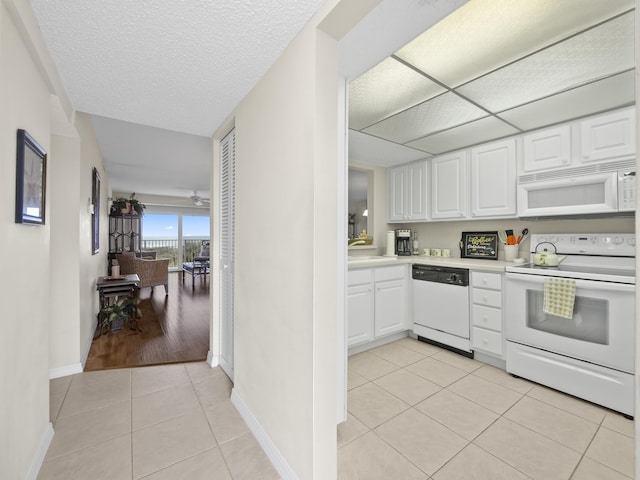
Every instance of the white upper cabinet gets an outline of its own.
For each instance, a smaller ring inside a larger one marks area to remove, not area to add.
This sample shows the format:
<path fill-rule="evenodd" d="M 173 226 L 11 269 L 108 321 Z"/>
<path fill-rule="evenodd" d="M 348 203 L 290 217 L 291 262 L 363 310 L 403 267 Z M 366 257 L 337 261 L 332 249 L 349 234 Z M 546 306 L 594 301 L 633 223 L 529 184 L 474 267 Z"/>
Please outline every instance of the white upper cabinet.
<path fill-rule="evenodd" d="M 473 218 L 484 217 L 507 217 L 516 215 L 516 142 L 513 138 L 507 140 L 495 142 L 471 149 L 471 214 Z"/>
<path fill-rule="evenodd" d="M 403 221 L 407 215 L 406 198 L 406 180 L 408 171 L 405 166 L 389 168 L 388 171 L 388 187 L 387 191 L 388 199 L 387 203 L 388 209 L 388 222 L 399 221 Z"/>
<path fill-rule="evenodd" d="M 427 221 L 429 217 L 428 186 L 428 173 L 427 169 L 428 165 L 427 160 L 417 162 L 388 169 L 388 222 Z"/>
<path fill-rule="evenodd" d="M 563 126 L 546 129 L 528 134 L 523 135 L 523 151 L 524 171 L 529 172 L 565 166 L 571 164 L 571 129 L 570 125 L 563 125 Z"/>
<path fill-rule="evenodd" d="M 619 111 L 587 119 L 581 122 L 581 130 L 582 162 L 598 161 L 619 157 L 635 155 L 635 107 L 630 107 Z"/>
<path fill-rule="evenodd" d="M 467 178 L 467 156 L 466 151 L 461 151 L 431 159 L 431 181 L 432 208 L 431 217 L 434 219 L 463 219 L 467 214 L 468 185 Z"/>

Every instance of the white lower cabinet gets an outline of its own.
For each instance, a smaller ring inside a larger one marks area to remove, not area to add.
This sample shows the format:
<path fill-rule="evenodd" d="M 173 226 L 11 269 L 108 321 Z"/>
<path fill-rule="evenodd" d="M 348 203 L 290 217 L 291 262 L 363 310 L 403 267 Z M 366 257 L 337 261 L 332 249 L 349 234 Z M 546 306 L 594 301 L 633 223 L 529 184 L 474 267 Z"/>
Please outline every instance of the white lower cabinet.
<path fill-rule="evenodd" d="M 408 273 L 407 265 L 398 265 L 373 268 L 350 270 L 348 276 L 347 302 L 348 306 L 348 346 L 360 344 L 394 333 L 402 331 L 407 329 L 408 309 L 409 302 L 408 293 Z"/>
<path fill-rule="evenodd" d="M 375 269 L 375 303 L 374 336 L 379 337 L 406 329 L 407 317 L 408 292 L 407 285 L 407 271 L 405 266 L 400 266 Z"/>
<path fill-rule="evenodd" d="M 349 346 L 373 340 L 374 293 L 373 286 L 373 274 L 372 269 L 360 269 L 348 271 L 347 305 L 348 325 L 347 338 L 347 342 Z"/>
<path fill-rule="evenodd" d="M 498 273 L 471 271 L 472 303 L 471 314 L 472 324 L 472 345 L 475 350 L 504 359 L 503 315 L 502 304 L 502 275 Z"/>

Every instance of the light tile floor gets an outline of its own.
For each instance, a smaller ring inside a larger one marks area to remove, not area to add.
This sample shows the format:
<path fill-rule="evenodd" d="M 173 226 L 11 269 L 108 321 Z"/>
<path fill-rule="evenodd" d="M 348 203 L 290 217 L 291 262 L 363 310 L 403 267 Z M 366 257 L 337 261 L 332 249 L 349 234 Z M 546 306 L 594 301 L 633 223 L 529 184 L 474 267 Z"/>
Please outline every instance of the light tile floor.
<path fill-rule="evenodd" d="M 143 478 L 147 480 L 204 479 L 278 479 L 278 475 L 259 445 L 230 401 L 231 382 L 220 368 L 211 368 L 204 362 L 90 372 L 53 380 L 50 384 L 50 412 L 55 434 L 39 475 L 39 479 L 90 480 L 130 480 Z"/>
<path fill-rule="evenodd" d="M 620 480 L 633 478 L 633 422 L 617 413 L 525 380 L 513 377 L 501 370 L 410 338 L 406 338 L 350 357 L 349 363 L 348 421 L 338 427 L 338 478 L 344 480 L 409 479 L 432 480 L 515 480 L 519 479 L 562 480 Z"/>
<path fill-rule="evenodd" d="M 633 477 L 633 422 L 614 412 L 508 374 L 502 370 L 408 338 L 349 357 L 348 421 L 338 426 L 338 478 L 343 480 L 410 479 L 429 480 L 513 480 L 522 479 L 625 480 Z M 211 369 L 205 362 L 90 372 L 51 381 L 51 417 L 56 432 L 38 479 L 92 480 L 267 479 L 280 478 L 229 399 L 232 384 L 220 368 Z"/>

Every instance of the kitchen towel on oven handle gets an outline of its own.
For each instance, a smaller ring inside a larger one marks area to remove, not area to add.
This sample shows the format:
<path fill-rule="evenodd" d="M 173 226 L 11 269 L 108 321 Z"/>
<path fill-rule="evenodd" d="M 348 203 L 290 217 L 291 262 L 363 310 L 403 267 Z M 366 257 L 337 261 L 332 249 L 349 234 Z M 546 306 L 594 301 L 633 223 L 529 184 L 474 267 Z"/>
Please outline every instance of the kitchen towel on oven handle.
<path fill-rule="evenodd" d="M 545 279 L 544 287 L 543 310 L 544 313 L 572 320 L 575 301 L 576 283 L 574 279 L 551 278 Z"/>

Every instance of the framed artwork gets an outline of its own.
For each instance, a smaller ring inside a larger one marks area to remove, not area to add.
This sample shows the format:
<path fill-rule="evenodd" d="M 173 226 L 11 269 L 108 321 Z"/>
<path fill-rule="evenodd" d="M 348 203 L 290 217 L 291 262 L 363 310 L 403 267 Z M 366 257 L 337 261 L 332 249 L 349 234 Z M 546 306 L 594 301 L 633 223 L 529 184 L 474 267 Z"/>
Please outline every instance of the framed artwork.
<path fill-rule="evenodd" d="M 499 240 L 497 231 L 493 232 L 462 232 L 462 237 L 460 241 L 461 255 L 462 258 L 476 258 L 497 260 L 498 256 L 498 242 Z"/>
<path fill-rule="evenodd" d="M 25 130 L 19 129 L 17 133 L 16 178 L 16 194 L 15 223 L 45 225 L 46 162 L 47 155 L 44 149 Z"/>
<path fill-rule="evenodd" d="M 91 204 L 93 205 L 92 216 L 92 252 L 95 256 L 99 251 L 99 242 L 100 206 L 100 176 L 98 171 L 94 166 L 92 177 L 92 191 Z"/>

